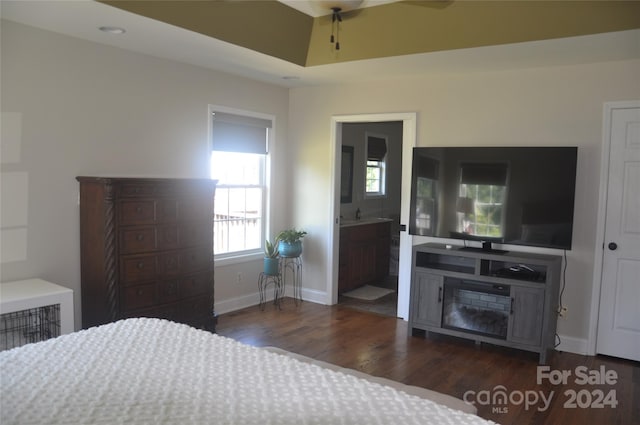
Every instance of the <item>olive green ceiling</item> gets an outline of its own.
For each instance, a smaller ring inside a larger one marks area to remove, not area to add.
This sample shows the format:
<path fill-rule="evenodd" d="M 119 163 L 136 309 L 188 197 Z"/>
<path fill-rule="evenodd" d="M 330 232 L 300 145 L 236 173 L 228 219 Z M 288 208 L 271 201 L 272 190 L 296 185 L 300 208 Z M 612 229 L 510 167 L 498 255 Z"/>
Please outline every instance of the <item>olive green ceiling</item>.
<path fill-rule="evenodd" d="M 409 0 L 345 12 L 340 28 L 340 50 L 336 52 L 329 40 L 332 27 L 331 15 L 314 18 L 274 0 L 239 1 L 229 0 L 101 0 L 101 2 L 130 12 L 174 25 L 303 66 L 312 66 L 366 59 L 558 38 L 627 30 L 640 28 L 640 1 L 633 0 L 619 1 L 545 1 L 415 0 Z"/>

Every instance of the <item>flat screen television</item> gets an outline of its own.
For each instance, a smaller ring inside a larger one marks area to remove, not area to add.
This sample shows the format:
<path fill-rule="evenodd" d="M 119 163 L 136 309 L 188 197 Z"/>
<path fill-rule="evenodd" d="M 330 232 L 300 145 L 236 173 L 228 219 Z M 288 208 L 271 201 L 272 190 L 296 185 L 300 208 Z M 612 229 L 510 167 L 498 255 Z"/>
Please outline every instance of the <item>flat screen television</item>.
<path fill-rule="evenodd" d="M 577 147 L 416 147 L 413 151 L 411 202 L 409 233 L 414 235 L 482 242 L 482 249 L 469 244 L 470 249 L 492 250 L 492 243 L 566 249 L 571 249 L 572 241 L 577 158 Z"/>

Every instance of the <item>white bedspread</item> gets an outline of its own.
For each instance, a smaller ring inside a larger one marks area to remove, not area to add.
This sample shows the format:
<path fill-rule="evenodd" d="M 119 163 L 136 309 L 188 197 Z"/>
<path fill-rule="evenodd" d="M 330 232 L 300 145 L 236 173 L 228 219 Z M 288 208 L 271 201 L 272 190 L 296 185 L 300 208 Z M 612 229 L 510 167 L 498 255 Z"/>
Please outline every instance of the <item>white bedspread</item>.
<path fill-rule="evenodd" d="M 0 424 L 261 424 L 404 424 L 486 424 L 490 422 L 393 389 L 243 344 L 230 339 L 167 321 L 152 319 L 129 319 L 0 353 Z"/>

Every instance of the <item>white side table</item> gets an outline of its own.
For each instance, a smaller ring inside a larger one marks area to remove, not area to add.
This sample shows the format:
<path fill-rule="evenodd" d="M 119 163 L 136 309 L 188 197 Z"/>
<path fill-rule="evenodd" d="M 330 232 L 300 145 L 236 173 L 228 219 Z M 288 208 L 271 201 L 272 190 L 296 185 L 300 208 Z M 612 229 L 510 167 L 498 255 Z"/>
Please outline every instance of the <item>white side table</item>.
<path fill-rule="evenodd" d="M 1 332 L 8 331 L 7 326 L 12 326 L 10 321 L 18 320 L 19 312 L 28 312 L 32 309 L 37 309 L 51 307 L 59 307 L 59 334 L 66 334 L 74 331 L 73 291 L 68 288 L 37 278 L 10 282 L 0 283 L 0 319 Z M 13 313 L 13 319 L 8 318 Z"/>

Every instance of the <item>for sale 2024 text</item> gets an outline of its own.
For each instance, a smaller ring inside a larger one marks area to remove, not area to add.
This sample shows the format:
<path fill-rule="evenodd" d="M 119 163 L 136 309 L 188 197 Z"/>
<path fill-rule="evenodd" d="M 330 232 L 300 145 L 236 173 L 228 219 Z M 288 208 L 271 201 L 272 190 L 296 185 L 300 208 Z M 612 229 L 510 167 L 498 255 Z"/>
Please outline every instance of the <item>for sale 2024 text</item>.
<path fill-rule="evenodd" d="M 579 366 L 573 370 L 551 370 L 549 366 L 537 366 L 537 384 L 540 385 L 547 381 L 553 385 L 567 385 L 571 382 L 576 385 L 583 386 L 587 385 L 592 386 L 611 386 L 616 384 L 619 376 L 615 370 L 607 370 L 604 365 L 597 369 L 590 369 L 585 366 Z M 604 408 L 606 407 L 615 408 L 618 403 L 615 389 L 604 390 L 599 388 L 593 389 L 584 389 L 577 390 L 573 389 L 568 389 L 563 392 L 566 397 L 564 405 L 565 408 Z"/>

